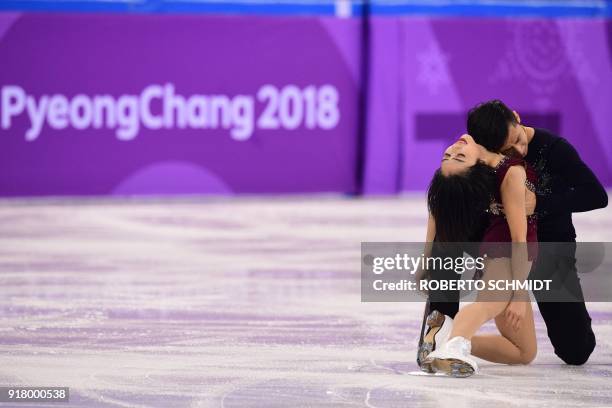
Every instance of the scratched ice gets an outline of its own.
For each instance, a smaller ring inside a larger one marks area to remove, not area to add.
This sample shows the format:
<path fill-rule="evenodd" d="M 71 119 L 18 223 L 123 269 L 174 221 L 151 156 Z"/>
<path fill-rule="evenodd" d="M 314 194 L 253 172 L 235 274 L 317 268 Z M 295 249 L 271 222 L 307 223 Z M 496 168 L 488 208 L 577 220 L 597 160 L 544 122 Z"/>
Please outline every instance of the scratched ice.
<path fill-rule="evenodd" d="M 590 303 L 598 346 L 587 366 L 565 367 L 553 353 L 538 315 L 539 355 L 530 367 L 482 364 L 482 374 L 463 380 L 415 375 L 415 346 L 423 305 L 414 303 L 360 303 L 359 258 L 360 241 L 421 241 L 424 235 L 425 207 L 422 195 L 390 199 L 319 198 L 204 200 L 10 200 L 0 204 L 0 385 L 70 387 L 70 407 L 261 407 L 340 406 L 407 407 L 476 406 L 493 403 L 499 408 L 509 406 L 612 406 L 612 304 Z M 612 241 L 612 209 L 575 215 L 578 232 L 583 241 Z"/>

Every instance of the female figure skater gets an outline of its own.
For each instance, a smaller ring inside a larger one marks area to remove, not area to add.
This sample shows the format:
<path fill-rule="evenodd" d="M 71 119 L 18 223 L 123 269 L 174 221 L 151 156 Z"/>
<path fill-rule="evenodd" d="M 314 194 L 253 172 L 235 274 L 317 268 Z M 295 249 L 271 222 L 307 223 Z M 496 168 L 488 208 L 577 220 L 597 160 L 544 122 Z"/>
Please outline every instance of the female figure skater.
<path fill-rule="evenodd" d="M 525 196 L 533 193 L 537 179 L 535 173 L 523 160 L 488 151 L 474 142 L 471 136 L 463 135 L 444 152 L 440 169 L 436 171 L 428 191 L 429 216 L 426 242 L 467 242 L 477 234 L 483 210 L 489 213 L 481 245 L 481 256 L 487 253 L 483 279 L 487 285 L 489 280 L 523 280 L 527 278 L 538 247 L 526 243 L 537 243 L 537 227 L 535 215 L 526 213 Z M 420 350 L 421 370 L 428 372 L 441 372 L 458 377 L 467 377 L 477 372 L 477 364 L 471 355 L 493 362 L 509 364 L 529 364 L 535 357 L 537 348 L 532 308 L 527 291 L 479 291 L 476 301 L 462 308 L 453 320 L 437 311 L 433 311 L 426 321 L 430 329 L 424 340 L 424 348 Z M 475 335 L 476 331 L 486 322 L 494 318 L 500 335 Z M 490 184 L 493 177 L 493 190 L 488 190 Z M 492 243 L 509 243 L 505 245 L 496 245 Z"/>

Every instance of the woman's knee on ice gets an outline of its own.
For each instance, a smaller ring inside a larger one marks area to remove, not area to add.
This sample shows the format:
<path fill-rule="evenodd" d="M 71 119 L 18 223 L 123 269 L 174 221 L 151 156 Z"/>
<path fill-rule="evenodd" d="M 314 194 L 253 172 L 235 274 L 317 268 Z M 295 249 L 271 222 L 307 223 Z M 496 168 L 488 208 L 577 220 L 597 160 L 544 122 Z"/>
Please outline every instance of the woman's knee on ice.
<path fill-rule="evenodd" d="M 528 349 L 524 350 L 520 350 L 520 353 L 519 364 L 527 365 L 531 363 L 536 358 L 537 354 L 537 347 L 535 346 L 533 347 L 529 347 Z"/>

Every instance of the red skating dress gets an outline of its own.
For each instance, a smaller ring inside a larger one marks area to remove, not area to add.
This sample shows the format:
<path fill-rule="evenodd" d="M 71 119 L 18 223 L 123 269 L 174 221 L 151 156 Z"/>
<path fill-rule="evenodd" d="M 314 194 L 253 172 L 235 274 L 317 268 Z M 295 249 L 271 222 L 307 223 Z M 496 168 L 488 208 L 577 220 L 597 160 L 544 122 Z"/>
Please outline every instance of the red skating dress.
<path fill-rule="evenodd" d="M 525 184 L 528 189 L 535 193 L 535 187 L 537 183 L 537 175 L 533 168 L 522 159 L 505 156 L 494 169 L 497 177 L 497 187 L 494 194 L 494 200 L 491 205 L 489 212 L 489 224 L 485 231 L 481 247 L 480 252 L 490 258 L 511 257 L 511 246 L 495 244 L 500 243 L 512 242 L 510 229 L 505 216 L 498 208 L 502 206 L 501 193 L 501 186 L 509 168 L 513 166 L 520 165 L 524 167 L 526 171 L 526 179 Z M 528 252 L 529 260 L 533 261 L 537 256 L 537 217 L 535 213 L 527 216 L 527 232 Z"/>

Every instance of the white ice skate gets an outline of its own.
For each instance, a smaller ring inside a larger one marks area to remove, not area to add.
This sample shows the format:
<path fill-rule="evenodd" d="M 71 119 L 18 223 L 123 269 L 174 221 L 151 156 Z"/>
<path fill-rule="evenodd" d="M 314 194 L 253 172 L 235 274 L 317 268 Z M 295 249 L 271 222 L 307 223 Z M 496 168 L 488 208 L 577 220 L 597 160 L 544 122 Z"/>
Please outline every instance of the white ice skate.
<path fill-rule="evenodd" d="M 424 363 L 429 354 L 443 345 L 447 341 L 452 329 L 453 319 L 434 309 L 428 316 L 426 322 L 429 329 L 423 339 L 423 341 L 418 350 L 417 361 L 422 371 L 429 373 L 434 373 L 431 363 Z"/>
<path fill-rule="evenodd" d="M 471 341 L 463 337 L 458 336 L 451 339 L 446 342 L 437 349 L 429 354 L 424 360 L 424 364 L 429 364 L 434 373 L 441 372 L 453 377 L 468 377 L 476 373 L 478 369 L 477 363 L 471 354 Z"/>

